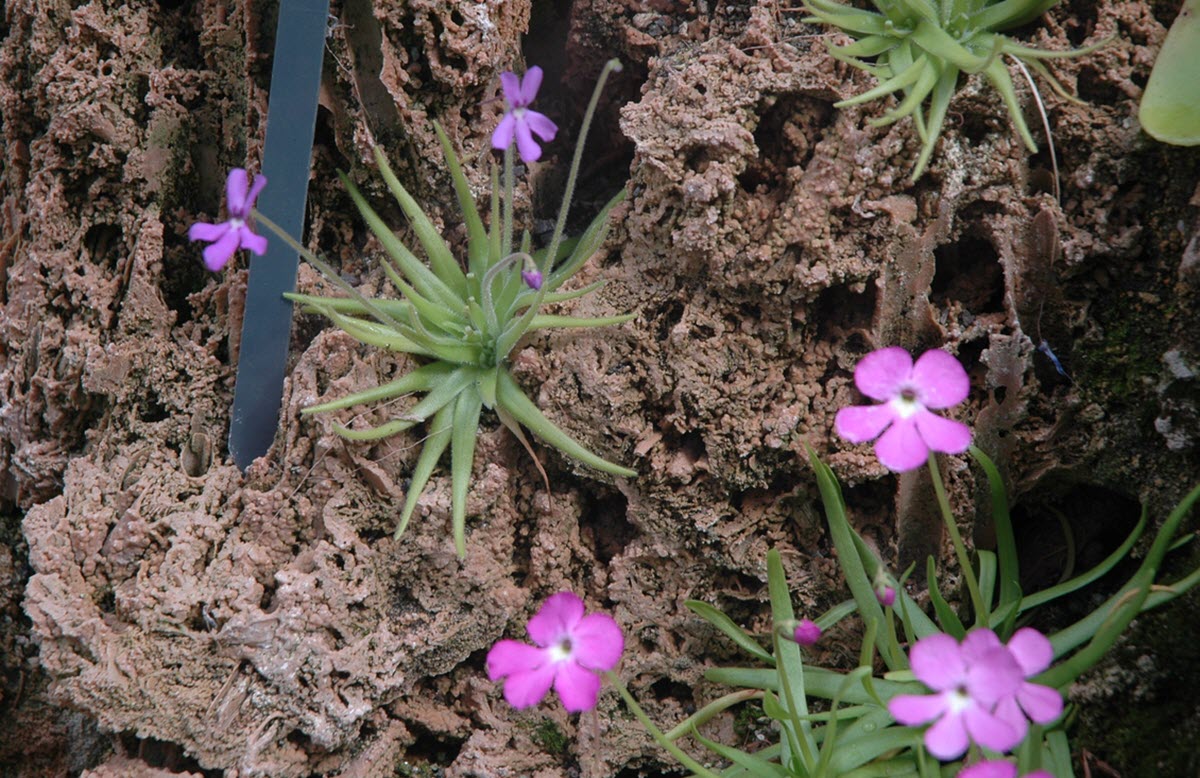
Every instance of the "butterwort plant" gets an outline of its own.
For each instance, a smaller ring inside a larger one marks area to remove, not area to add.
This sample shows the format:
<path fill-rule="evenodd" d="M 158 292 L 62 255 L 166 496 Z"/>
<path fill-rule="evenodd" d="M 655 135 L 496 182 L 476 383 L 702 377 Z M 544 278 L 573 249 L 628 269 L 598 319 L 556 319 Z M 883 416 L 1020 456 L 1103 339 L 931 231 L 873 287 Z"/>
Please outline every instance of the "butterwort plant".
<path fill-rule="evenodd" d="M 766 635 L 751 633 L 710 603 L 687 601 L 686 606 L 735 644 L 754 664 L 708 669 L 705 679 L 730 689 L 665 732 L 651 722 L 612 669 L 605 674 L 648 733 L 694 775 L 764 778 L 907 775 L 925 778 L 1041 778 L 1070 775 L 1071 749 L 1062 723 L 1070 716 L 1063 696 L 1075 679 L 1102 659 L 1136 615 L 1169 602 L 1200 583 L 1200 568 L 1168 584 L 1157 580 L 1165 555 L 1192 539 L 1181 527 L 1200 497 L 1198 486 L 1166 517 L 1137 569 L 1122 587 L 1081 620 L 1048 635 L 1020 623 L 1037 607 L 1073 592 L 1111 571 L 1133 549 L 1147 523 L 1145 514 L 1125 542 L 1096 567 L 1039 592 L 1024 594 L 1005 486 L 995 465 L 979 448 L 968 448 L 990 487 L 988 500 L 978 507 L 991 515 L 997 539 L 996 551 L 977 549 L 974 561 L 960 552 L 961 571 L 972 597 L 965 619 L 939 588 L 935 560 L 927 559 L 929 613 L 906 591 L 909 569 L 897 579 L 849 521 L 841 488 L 832 470 L 810 449 L 809 456 L 824 507 L 829 535 L 851 597 L 813 618 L 797 619 L 780 552 L 771 548 L 765 558 L 771 629 Z M 868 395 L 887 403 L 914 387 L 933 406 L 966 396 L 963 377 L 941 356 L 907 359 L 890 350 L 868 363 L 868 377 L 881 378 L 881 387 L 866 381 Z M 700 733 L 705 724 L 749 704 L 772 722 L 765 740 L 748 749 L 711 740 Z M 862 622 L 851 633 L 863 635 L 856 666 L 849 670 L 823 667 L 806 661 L 803 646 L 816 646 L 827 631 L 855 615 Z M 540 654 L 529 652 L 528 666 L 543 674 L 538 688 L 549 689 L 545 647 Z M 709 753 L 705 763 L 681 747 L 689 739 Z M 917 416 L 893 410 L 888 424 L 895 425 Z M 914 441 L 935 468 L 936 458 L 923 439 Z M 530 629 L 535 641 L 546 646 L 550 630 Z"/>
<path fill-rule="evenodd" d="M 324 261 L 278 230 L 272 222 L 258 214 L 260 222 L 294 247 L 347 295 L 343 298 L 288 294 L 307 311 L 321 314 L 362 343 L 410 355 L 420 366 L 387 383 L 302 410 L 305 415 L 335 411 L 419 393 L 424 397 L 388 421 L 373 427 L 334 425 L 337 433 L 352 441 L 374 441 L 425 424 L 425 438 L 395 530 L 396 538 L 405 531 L 423 491 L 444 453 L 449 449 L 453 539 L 458 556 L 465 556 L 465 516 L 470 476 L 483 409 L 491 409 L 532 455 L 524 429 L 569 456 L 608 474 L 630 478 L 636 473 L 589 450 L 551 422 L 527 396 L 509 370 L 509 355 L 527 333 L 537 330 L 609 326 L 630 321 L 632 315 L 586 318 L 541 313 L 544 306 L 584 296 L 601 286 L 600 282 L 569 291 L 561 290 L 599 248 L 607 235 L 609 214 L 626 196 L 620 191 L 598 213 L 580 237 L 566 240 L 563 234 L 587 134 L 603 83 L 620 64 L 614 59 L 603 68 L 585 115 L 550 243 L 535 250 L 527 230 L 518 243 L 514 238 L 514 146 L 525 161 L 541 156 L 533 135 L 548 141 L 556 132 L 553 122 L 530 108 L 541 80 L 541 69 L 531 68 L 522 80 L 509 72 L 501 78 L 508 106 L 492 140 L 504 146 L 503 192 L 498 171 L 493 171 L 489 222 L 486 226 L 448 136 L 435 124 L 467 235 L 466 257 L 460 262 L 424 211 L 404 187 L 377 146 L 373 151 L 381 176 L 406 217 L 426 257 L 424 262 L 398 238 L 345 173 L 340 177 L 367 225 L 386 251 L 382 266 L 397 296 L 368 299 L 349 286 Z"/>
<path fill-rule="evenodd" d="M 811 21 L 836 27 L 856 39 L 852 44 L 827 46 L 832 56 L 877 78 L 879 85 L 834 105 L 839 108 L 861 104 L 899 93 L 898 104 L 870 123 L 880 127 L 911 115 L 922 146 L 912 177 L 914 181 L 924 172 L 933 152 L 962 74 L 981 73 L 1000 95 L 1023 143 L 1032 151 L 1038 150 L 1026 123 L 1005 58 L 1011 57 L 1041 75 L 1058 94 L 1075 101 L 1047 69 L 1043 60 L 1080 56 L 1092 51 L 1105 42 L 1079 49 L 1064 51 L 1043 50 L 1021 44 L 1002 32 L 1030 23 L 1057 4 L 1058 0 L 872 0 L 873 11 L 830 0 L 801 0 Z"/>

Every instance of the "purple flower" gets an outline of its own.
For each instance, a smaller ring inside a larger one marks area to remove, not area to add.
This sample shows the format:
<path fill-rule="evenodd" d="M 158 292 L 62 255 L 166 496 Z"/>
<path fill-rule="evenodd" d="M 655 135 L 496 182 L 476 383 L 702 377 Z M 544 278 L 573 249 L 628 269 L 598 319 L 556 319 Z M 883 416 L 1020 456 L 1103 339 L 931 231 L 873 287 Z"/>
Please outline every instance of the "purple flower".
<path fill-rule="evenodd" d="M 261 173 L 255 176 L 253 184 L 249 184 L 246 170 L 236 167 L 227 175 L 226 188 L 229 217 L 227 221 L 217 224 L 198 222 L 189 227 L 188 236 L 191 241 L 201 240 L 212 243 L 203 250 L 204 263 L 207 269 L 214 272 L 221 270 L 238 248 L 245 248 L 260 256 L 265 253 L 267 246 L 266 238 L 255 233 L 247 223 L 256 198 L 268 181 Z"/>
<path fill-rule="evenodd" d="M 885 607 L 890 607 L 894 605 L 896 599 L 897 593 L 896 589 L 892 586 L 885 583 L 879 583 L 874 587 L 874 592 L 878 602 Z"/>
<path fill-rule="evenodd" d="M 812 646 L 819 640 L 822 634 L 821 628 L 814 622 L 806 618 L 801 620 L 794 630 L 793 637 L 794 641 L 799 644 L 805 646 Z"/>
<path fill-rule="evenodd" d="M 507 701 L 518 709 L 528 708 L 539 702 L 553 686 L 569 713 L 595 708 L 601 679 L 593 672 L 611 670 L 617 664 L 623 651 L 624 641 L 620 628 L 610 616 L 603 614 L 584 615 L 584 603 L 574 593 L 560 592 L 548 598 L 539 611 L 527 624 L 527 632 L 537 647 L 507 639 L 497 642 L 488 653 L 486 665 L 489 678 L 494 681 L 505 678 L 503 693 Z"/>
<path fill-rule="evenodd" d="M 528 69 L 521 80 L 512 72 L 501 73 L 501 83 L 508 109 L 492 135 L 492 148 L 503 150 L 509 147 L 515 139 L 521 159 L 527 163 L 537 161 L 541 155 L 541 148 L 531 135 L 536 134 L 544 142 L 553 141 L 557 131 L 556 125 L 545 115 L 527 108 L 535 99 L 544 74 L 540 67 L 535 66 Z"/>
<path fill-rule="evenodd" d="M 1024 728 L 1025 717 L 1039 724 L 1048 724 L 1059 717 L 1063 710 L 1063 701 L 1059 692 L 1054 688 L 1026 681 L 1022 682 L 1015 693 L 1001 699 L 995 711 L 998 716 L 1014 726 Z M 1053 649 L 1049 640 L 1034 628 L 1021 628 L 1008 640 L 1007 649 L 1020 667 L 1024 678 L 1028 679 L 1047 669 L 1053 660 Z"/>
<path fill-rule="evenodd" d="M 914 726 L 935 722 L 924 734 L 925 745 L 932 755 L 944 762 L 960 757 L 972 741 L 997 753 L 1009 751 L 1023 739 L 1027 730 L 1018 728 L 993 712 L 1000 701 L 1017 693 L 1023 681 L 1022 669 L 1013 656 L 990 630 L 977 630 L 968 634 L 961 645 L 951 636 L 940 633 L 921 638 L 910 651 L 910 664 L 914 675 L 935 693 L 928 695 L 898 695 L 889 701 L 888 710 L 900 724 Z"/>
<path fill-rule="evenodd" d="M 958 773 L 956 778 L 1017 778 L 1018 772 L 1017 766 L 1010 762 L 1002 760 L 991 760 L 977 763 L 965 768 Z M 1024 778 L 1054 778 L 1049 772 L 1042 770 L 1038 770 L 1025 774 Z"/>
<path fill-rule="evenodd" d="M 953 454 L 963 453 L 970 445 L 971 431 L 967 425 L 934 414 L 928 409 L 945 409 L 962 402 L 969 392 L 969 379 L 961 364 L 952 356 L 940 350 L 928 350 L 914 364 L 908 352 L 898 346 L 873 351 L 859 362 L 855 371 L 855 383 L 863 394 L 882 403 L 874 406 L 856 406 L 840 409 L 835 420 L 835 428 L 840 435 L 854 443 L 863 443 L 879 437 L 874 447 L 880 462 L 893 471 L 902 472 L 914 469 L 924 463 L 930 450 Z"/>

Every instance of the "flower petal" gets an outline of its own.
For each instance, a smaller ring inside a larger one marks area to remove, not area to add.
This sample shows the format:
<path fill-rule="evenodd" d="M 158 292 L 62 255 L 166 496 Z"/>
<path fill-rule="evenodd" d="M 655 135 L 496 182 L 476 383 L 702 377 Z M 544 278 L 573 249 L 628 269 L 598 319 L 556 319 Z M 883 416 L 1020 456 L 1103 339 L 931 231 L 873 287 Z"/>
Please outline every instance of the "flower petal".
<path fill-rule="evenodd" d="M 547 664 L 534 670 L 528 671 L 521 671 L 510 674 L 505 681 L 503 692 L 505 698 L 514 708 L 521 709 L 535 705 L 545 697 L 555 679 L 555 665 Z"/>
<path fill-rule="evenodd" d="M 533 66 L 528 69 L 521 80 L 519 94 L 522 106 L 528 106 L 535 100 L 543 79 L 543 70 L 538 66 Z"/>
<path fill-rule="evenodd" d="M 265 255 L 268 245 L 268 240 L 263 236 L 259 235 L 251 230 L 249 226 L 243 225 L 238 231 L 240 247 L 249 250 L 259 256 Z"/>
<path fill-rule="evenodd" d="M 840 409 L 835 418 L 835 429 L 839 435 L 853 443 L 862 443 L 872 440 L 880 435 L 896 417 L 895 411 L 889 403 L 869 406 L 852 406 Z"/>
<path fill-rule="evenodd" d="M 255 205 L 255 201 L 267 183 L 267 177 L 261 174 L 257 174 L 254 178 L 247 195 L 244 206 L 244 214 L 242 218 L 248 218 L 251 210 Z"/>
<path fill-rule="evenodd" d="M 547 647 L 569 638 L 584 614 L 584 604 L 578 596 L 570 592 L 559 592 L 549 597 L 536 615 L 527 622 L 527 631 L 531 639 L 540 646 Z"/>
<path fill-rule="evenodd" d="M 998 701 L 1016 694 L 1024 682 L 1024 677 L 1019 666 L 1005 647 L 1001 646 L 987 652 L 975 660 L 968 663 L 966 689 L 972 699 L 990 709 L 995 706 Z"/>
<path fill-rule="evenodd" d="M 1058 718 L 1062 713 L 1064 705 L 1060 693 L 1052 687 L 1027 682 L 1022 685 L 1017 695 L 1017 699 L 1021 707 L 1031 720 L 1039 724 L 1047 724 Z"/>
<path fill-rule="evenodd" d="M 919 467 L 926 462 L 929 449 L 919 433 L 913 417 L 896 421 L 879 439 L 875 445 L 875 452 L 881 463 L 894 472 L 905 472 Z"/>
<path fill-rule="evenodd" d="M 986 628 L 982 629 L 975 629 L 966 635 L 960 646 L 961 653 L 964 662 L 969 663 L 977 662 L 990 652 L 999 649 L 1004 645 L 994 631 Z"/>
<path fill-rule="evenodd" d="M 910 652 L 911 668 L 916 678 L 938 692 L 953 689 L 962 683 L 966 675 L 966 667 L 962 658 L 960 647 L 954 638 L 941 632 L 919 639 Z"/>
<path fill-rule="evenodd" d="M 944 418 L 927 410 L 920 410 L 912 417 L 925 444 L 932 450 L 949 454 L 961 454 L 969 448 L 972 436 L 971 427 L 958 421 Z"/>
<path fill-rule="evenodd" d="M 219 240 L 224 234 L 230 230 L 230 225 L 226 222 L 214 224 L 199 222 L 191 225 L 188 231 L 188 237 L 190 241 L 203 240 L 201 241 L 213 242 Z"/>
<path fill-rule="evenodd" d="M 516 126 L 516 117 L 510 112 L 506 112 L 493 132 L 491 141 L 493 149 L 502 150 L 507 149 L 513 142 Z"/>
<path fill-rule="evenodd" d="M 929 695 L 898 695 L 889 700 L 887 707 L 889 712 L 896 721 L 905 726 L 918 726 L 929 722 L 941 716 L 947 709 L 946 700 L 940 693 Z"/>
<path fill-rule="evenodd" d="M 1028 719 L 1022 711 L 1014 695 L 1003 699 L 997 704 L 993 712 L 996 717 L 1005 722 L 1015 730 L 1020 731 L 1028 727 Z"/>
<path fill-rule="evenodd" d="M 969 744 L 969 739 L 962 715 L 956 714 L 946 714 L 924 734 L 924 740 L 926 747 L 930 753 L 938 759 L 944 761 L 955 759 L 965 753 Z"/>
<path fill-rule="evenodd" d="M 957 774 L 956 778 L 1017 778 L 1018 771 L 1016 765 L 1010 762 L 1001 760 L 993 760 L 978 763 L 964 769 Z"/>
<path fill-rule="evenodd" d="M 601 682 L 599 676 L 571 661 L 567 661 L 557 664 L 553 687 L 562 700 L 565 709 L 571 713 L 589 710 L 595 707 Z"/>
<path fill-rule="evenodd" d="M 1049 667 L 1053 659 L 1053 648 L 1049 640 L 1041 633 L 1035 629 L 1028 627 L 1019 630 L 1010 637 L 1007 647 L 1023 670 L 1026 678 L 1040 673 Z"/>
<path fill-rule="evenodd" d="M 935 349 L 925 352 L 917 361 L 912 370 L 912 378 L 919 395 L 918 400 L 928 408 L 939 409 L 948 408 L 961 402 L 967 397 L 970 387 L 969 377 L 960 362 L 953 356 L 943 351 Z"/>
<path fill-rule="evenodd" d="M 529 163 L 537 161 L 541 155 L 541 148 L 532 137 L 529 125 L 523 117 L 516 120 L 515 128 L 516 142 L 519 155 L 524 162 Z"/>
<path fill-rule="evenodd" d="M 216 241 L 204 249 L 203 254 L 204 262 L 207 269 L 213 272 L 220 271 L 229 260 L 237 249 L 239 244 L 239 235 L 237 230 L 229 230 Z"/>
<path fill-rule="evenodd" d="M 964 711 L 962 717 L 968 733 L 973 741 L 993 751 L 1003 753 L 1009 751 L 1021 742 L 1027 733 L 1027 724 L 1016 730 L 1010 723 L 988 712 L 982 706 L 972 705 Z"/>
<path fill-rule="evenodd" d="M 543 142 L 549 142 L 553 140 L 557 132 L 557 128 L 556 124 L 543 114 L 532 110 L 526 110 L 523 118 L 533 133 L 540 137 Z"/>
<path fill-rule="evenodd" d="M 583 617 L 570 633 L 570 639 L 572 646 L 572 658 L 581 666 L 590 670 L 611 670 L 616 666 L 620 659 L 624 646 L 624 639 L 620 628 L 613 618 L 605 614 L 594 613 Z"/>
<path fill-rule="evenodd" d="M 511 108 L 521 106 L 521 87 L 519 78 L 512 72 L 505 72 L 500 75 L 500 79 L 503 93 L 506 101 Z"/>
<path fill-rule="evenodd" d="M 903 384 L 909 380 L 913 365 L 912 359 L 907 351 L 899 347 L 890 347 L 874 351 L 867 355 L 857 364 L 854 375 L 855 384 L 863 394 L 873 399 L 882 401 L 889 400 L 898 395 Z"/>
<path fill-rule="evenodd" d="M 241 168 L 234 168 L 228 173 L 226 184 L 226 194 L 228 211 L 232 215 L 237 215 L 245 212 L 248 187 L 248 175 L 246 170 Z"/>
<path fill-rule="evenodd" d="M 518 672 L 528 672 L 537 669 L 547 662 L 545 650 L 513 640 L 507 639 L 498 642 L 489 650 L 486 660 L 486 668 L 489 679 L 495 681 Z"/>

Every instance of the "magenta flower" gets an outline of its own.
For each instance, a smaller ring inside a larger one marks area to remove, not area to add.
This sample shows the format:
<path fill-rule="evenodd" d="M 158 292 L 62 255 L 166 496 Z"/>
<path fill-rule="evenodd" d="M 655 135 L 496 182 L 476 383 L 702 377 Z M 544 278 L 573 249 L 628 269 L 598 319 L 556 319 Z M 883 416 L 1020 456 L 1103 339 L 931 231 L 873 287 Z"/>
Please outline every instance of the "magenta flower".
<path fill-rule="evenodd" d="M 977 763 L 965 768 L 958 773 L 956 778 L 1017 778 L 1018 772 L 1017 766 L 1010 762 L 1002 760 L 993 760 Z M 1043 770 L 1038 770 L 1025 774 L 1024 778 L 1054 778 L 1051 773 Z"/>
<path fill-rule="evenodd" d="M 885 607 L 892 607 L 895 602 L 897 594 L 896 589 L 892 586 L 883 583 L 875 585 L 874 592 L 878 602 Z"/>
<path fill-rule="evenodd" d="M 492 147 L 502 151 L 512 144 L 515 138 L 518 151 L 522 160 L 527 163 L 537 161 L 541 155 L 541 148 L 532 136 L 536 134 L 544 142 L 553 141 L 557 131 L 556 125 L 543 114 L 532 110 L 528 107 L 535 99 L 543 77 L 543 70 L 535 66 L 528 69 L 521 80 L 512 72 L 501 73 L 501 83 L 508 109 L 492 134 Z"/>
<path fill-rule="evenodd" d="M 822 634 L 821 628 L 814 622 L 806 618 L 801 620 L 794 630 L 793 637 L 794 641 L 799 644 L 805 646 L 811 646 L 818 642 Z"/>
<path fill-rule="evenodd" d="M 595 671 L 607 671 L 615 667 L 623 651 L 624 641 L 620 628 L 610 616 L 603 614 L 584 615 L 584 603 L 574 593 L 560 592 L 548 598 L 539 611 L 527 624 L 527 632 L 537 647 L 506 638 L 495 644 L 489 652 L 486 661 L 488 676 L 493 681 L 505 678 L 503 693 L 507 701 L 519 710 L 538 704 L 553 685 L 568 712 L 586 711 L 595 707 L 601 682 Z"/>
<path fill-rule="evenodd" d="M 199 222 L 192 225 L 187 233 L 190 241 L 200 240 L 210 242 L 203 252 L 206 269 L 215 272 L 220 271 L 239 248 L 245 248 L 260 256 L 265 253 L 268 239 L 255 233 L 247 223 L 256 198 L 268 181 L 261 173 L 255 176 L 253 184 L 249 184 L 246 170 L 236 167 L 227 175 L 226 190 L 229 217 L 227 221 L 217 224 Z"/>
<path fill-rule="evenodd" d="M 1024 729 L 1025 717 L 1039 724 L 1048 724 L 1061 716 L 1064 707 L 1061 695 L 1056 689 L 1024 680 L 1014 694 L 1001 699 L 995 711 L 998 716 L 1014 726 Z M 1024 678 L 1028 679 L 1046 670 L 1053 660 L 1053 649 L 1049 640 L 1034 628 L 1021 628 L 1009 640 L 1006 647 L 1020 667 Z"/>
<path fill-rule="evenodd" d="M 908 352 L 898 346 L 873 351 L 860 361 L 855 370 L 855 384 L 864 395 L 882 403 L 874 406 L 856 406 L 840 409 L 834 423 L 838 434 L 854 443 L 863 443 L 879 437 L 874 447 L 880 462 L 893 471 L 902 472 L 915 469 L 925 462 L 930 450 L 953 454 L 963 453 L 970 446 L 971 430 L 967 425 L 933 414 L 929 409 L 945 409 L 962 402 L 969 392 L 969 379 L 961 364 L 952 356 L 940 350 L 926 351 L 914 364 Z"/>
<path fill-rule="evenodd" d="M 977 630 L 968 634 L 961 645 L 951 636 L 940 633 L 921 638 L 910 651 L 910 664 L 914 675 L 935 693 L 928 695 L 898 695 L 889 701 L 888 710 L 899 723 L 910 727 L 935 722 L 924 734 L 925 745 L 932 755 L 945 762 L 960 757 L 972 741 L 995 752 L 1008 752 L 1025 737 L 1027 728 L 1020 729 L 993 712 L 1000 701 L 1017 693 L 1023 681 L 1022 669 L 1013 656 L 990 630 Z"/>

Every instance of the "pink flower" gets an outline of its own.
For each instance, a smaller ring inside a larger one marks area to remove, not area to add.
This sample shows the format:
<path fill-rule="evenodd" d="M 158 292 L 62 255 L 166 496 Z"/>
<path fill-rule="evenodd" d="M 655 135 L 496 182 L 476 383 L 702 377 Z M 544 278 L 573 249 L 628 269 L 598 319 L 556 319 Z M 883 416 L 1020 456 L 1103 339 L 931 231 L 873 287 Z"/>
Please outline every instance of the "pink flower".
<path fill-rule="evenodd" d="M 953 454 L 963 453 L 970 446 L 971 430 L 967 425 L 931 413 L 929 409 L 945 409 L 962 402 L 969 392 L 969 379 L 961 364 L 952 356 L 940 350 L 926 351 L 914 364 L 908 352 L 898 346 L 873 351 L 859 362 L 855 371 L 855 383 L 863 394 L 882 403 L 878 405 L 849 407 L 839 410 L 835 420 L 835 428 L 840 435 L 854 443 L 863 443 L 879 437 L 874 448 L 880 462 L 893 471 L 902 472 L 914 469 L 924 463 L 930 450 Z"/>
<path fill-rule="evenodd" d="M 977 763 L 965 768 L 958 773 L 956 778 L 1017 778 L 1018 772 L 1017 766 L 1010 762 L 1002 760 L 993 760 Z M 1024 778 L 1054 778 L 1051 773 L 1043 770 L 1038 770 L 1025 774 Z"/>
<path fill-rule="evenodd" d="M 512 72 L 501 73 L 501 83 L 508 109 L 492 135 L 492 148 L 503 150 L 509 147 L 515 139 L 521 159 L 527 163 L 536 161 L 541 155 L 541 148 L 531 135 L 536 134 L 544 142 L 553 141 L 557 131 L 556 125 L 545 115 L 527 108 L 535 99 L 543 77 L 543 70 L 535 66 L 528 69 L 521 80 Z"/>
<path fill-rule="evenodd" d="M 1015 747 L 1025 736 L 1027 729 L 1020 729 L 993 712 L 1000 701 L 1016 693 L 1023 682 L 1022 670 L 1013 656 L 990 630 L 977 630 L 968 634 L 961 645 L 952 637 L 941 633 L 921 638 L 910 651 L 911 668 L 916 677 L 935 692 L 929 695 L 898 695 L 889 701 L 888 710 L 900 724 L 914 726 L 935 722 L 924 734 L 925 745 L 932 755 L 944 762 L 960 757 L 972 741 L 993 751 L 1006 752 Z"/>
<path fill-rule="evenodd" d="M 246 170 L 236 167 L 228 174 L 226 185 L 229 219 L 219 224 L 198 222 L 189 227 L 188 236 L 191 241 L 201 240 L 212 243 L 203 250 L 204 263 L 207 269 L 214 272 L 220 271 L 239 248 L 245 248 L 260 256 L 265 253 L 267 246 L 266 238 L 255 233 L 247 223 L 256 198 L 268 181 L 261 173 L 255 176 L 253 184 L 249 184 Z"/>
<path fill-rule="evenodd" d="M 875 585 L 874 592 L 878 602 L 885 607 L 892 607 L 896 601 L 897 592 L 894 587 L 884 583 Z"/>
<path fill-rule="evenodd" d="M 1024 728 L 1025 717 L 1039 724 L 1048 724 L 1059 717 L 1063 710 L 1063 701 L 1060 693 L 1054 688 L 1026 681 L 1022 682 L 1014 694 L 1001 699 L 995 712 L 1001 718 L 1015 726 Z M 1046 670 L 1053 660 L 1053 649 L 1049 640 L 1037 630 L 1030 628 L 1021 628 L 1008 640 L 1007 649 L 1020 667 L 1024 678 L 1028 679 Z"/>
<path fill-rule="evenodd" d="M 595 708 L 601 680 L 594 671 L 608 671 L 616 666 L 623 651 L 624 641 L 620 628 L 610 616 L 603 614 L 584 615 L 584 603 L 574 593 L 560 592 L 548 598 L 539 611 L 527 624 L 527 632 L 537 647 L 507 639 L 497 642 L 488 653 L 486 665 L 489 678 L 494 681 L 505 678 L 503 693 L 507 701 L 519 710 L 538 704 L 553 685 L 569 713 Z"/>
<path fill-rule="evenodd" d="M 822 634 L 821 628 L 814 622 L 806 618 L 801 620 L 795 629 L 793 635 L 794 641 L 799 644 L 805 646 L 812 646 L 819 640 Z"/>

